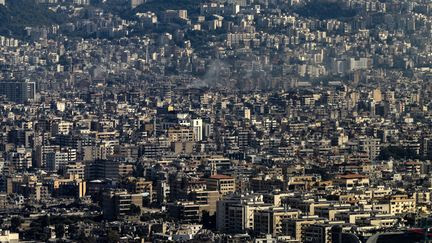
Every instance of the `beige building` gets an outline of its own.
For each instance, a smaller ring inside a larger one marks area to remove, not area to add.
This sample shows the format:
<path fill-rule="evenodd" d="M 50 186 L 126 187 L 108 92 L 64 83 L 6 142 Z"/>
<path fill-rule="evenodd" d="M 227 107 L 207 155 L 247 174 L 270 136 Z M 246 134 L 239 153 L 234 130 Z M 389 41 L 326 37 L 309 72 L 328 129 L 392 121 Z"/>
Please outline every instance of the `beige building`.
<path fill-rule="evenodd" d="M 216 223 L 217 230 L 222 232 L 233 233 L 244 233 L 248 230 L 254 230 L 254 217 L 255 211 L 268 209 L 272 206 L 264 203 L 262 195 L 253 194 L 251 195 L 240 196 L 238 195 L 232 195 L 224 199 L 217 202 Z"/>
<path fill-rule="evenodd" d="M 310 187 L 312 185 L 316 183 L 321 181 L 321 178 L 316 176 L 310 175 L 304 175 L 302 176 L 291 176 L 286 179 L 286 186 L 285 184 L 287 190 L 300 189 L 306 189 Z"/>
<path fill-rule="evenodd" d="M 362 211 L 357 212 L 353 212 L 347 211 L 349 212 L 340 212 L 336 214 L 335 219 L 343 221 L 347 223 L 356 224 L 357 220 L 361 219 L 362 218 L 368 218 L 371 216 L 370 212 L 360 212 Z"/>
<path fill-rule="evenodd" d="M 334 184 L 339 185 L 339 186 L 344 188 L 351 189 L 355 187 L 368 187 L 369 185 L 369 179 L 367 176 L 358 174 L 349 174 L 345 175 L 341 175 L 337 176 L 335 180 L 334 179 Z"/>
<path fill-rule="evenodd" d="M 315 215 L 315 208 L 328 207 L 336 202 L 332 201 L 328 201 L 324 199 L 321 199 L 317 200 L 313 198 L 304 198 L 290 197 L 292 198 L 288 198 L 285 200 L 288 204 L 290 206 L 293 208 L 299 209 L 304 213 L 308 215 Z"/>
<path fill-rule="evenodd" d="M 19 233 L 13 233 L 7 230 L 0 230 L 0 242 L 3 243 L 18 243 L 19 241 Z"/>
<path fill-rule="evenodd" d="M 81 178 L 80 180 L 78 176 L 72 176 L 72 175 L 68 178 L 57 178 L 53 180 L 53 189 L 61 194 L 66 193 L 72 192 L 76 195 L 73 196 L 80 198 L 85 196 L 86 194 L 86 181 L 82 179 Z"/>
<path fill-rule="evenodd" d="M 381 216 L 378 215 L 378 216 L 368 218 L 364 218 L 360 220 L 359 219 L 359 223 L 363 225 L 367 225 L 376 226 L 380 228 L 391 228 L 397 226 L 398 222 L 400 222 L 400 220 L 398 217 L 394 216 L 383 215 Z"/>
<path fill-rule="evenodd" d="M 52 135 L 63 134 L 69 134 L 73 127 L 73 123 L 72 122 L 64 121 L 57 121 L 59 122 L 55 122 L 52 126 Z"/>
<path fill-rule="evenodd" d="M 211 191 L 218 191 L 222 195 L 226 195 L 235 192 L 236 187 L 235 183 L 235 179 L 233 177 L 222 175 L 213 175 L 206 179 L 206 181 L 207 189 Z"/>
<path fill-rule="evenodd" d="M 282 234 L 287 235 L 292 237 L 296 240 L 302 241 L 302 233 L 305 227 L 306 227 L 311 224 L 324 223 L 326 219 L 313 216 L 308 216 L 310 217 L 305 217 L 297 219 L 288 219 L 283 221 L 282 226 Z"/>
<path fill-rule="evenodd" d="M 102 205 L 103 213 L 104 218 L 109 219 L 120 219 L 128 216 L 130 213 L 133 205 L 140 208 L 142 207 L 142 198 L 143 198 L 142 194 L 131 194 L 126 191 L 107 191 L 103 193 Z"/>
<path fill-rule="evenodd" d="M 184 223 L 189 223 L 200 222 L 202 218 L 202 212 L 204 211 L 203 208 L 206 208 L 207 205 L 200 205 L 194 202 L 185 201 L 183 202 L 179 202 L 169 203 L 167 209 L 170 216 L 180 220 Z"/>
<path fill-rule="evenodd" d="M 416 211 L 416 200 L 413 198 L 409 198 L 408 195 L 394 195 L 389 198 L 390 212 L 390 214 L 396 215 L 394 214 L 411 213 L 417 212 Z"/>
<path fill-rule="evenodd" d="M 380 139 L 376 138 L 368 137 L 361 137 L 359 140 L 359 146 L 360 150 L 366 152 L 368 155 L 369 160 L 373 160 L 379 155 L 380 151 Z"/>
<path fill-rule="evenodd" d="M 187 142 L 185 141 L 193 142 L 194 140 L 194 136 L 193 129 L 188 127 L 180 127 L 176 128 L 169 128 L 168 131 L 168 140 L 171 142 Z"/>
<path fill-rule="evenodd" d="M 136 193 L 147 193 L 150 201 L 152 201 L 153 193 L 153 188 L 152 181 L 147 181 L 143 178 L 127 177 L 124 181 L 125 186 L 129 192 Z"/>
<path fill-rule="evenodd" d="M 301 211 L 297 209 L 286 209 L 282 207 L 271 207 L 271 208 L 259 210 L 255 211 L 254 216 L 254 231 L 258 234 L 270 234 L 274 236 L 280 235 L 282 232 L 282 221 L 286 219 L 298 218 L 301 213 Z"/>
<path fill-rule="evenodd" d="M 206 206 L 202 208 L 203 210 L 208 212 L 210 216 L 211 215 L 214 215 L 216 212 L 216 205 L 218 200 L 219 202 L 220 198 L 220 193 L 217 191 L 199 190 L 195 190 L 190 193 L 191 200 L 192 199 L 196 204 L 200 205 L 204 205 Z"/>
<path fill-rule="evenodd" d="M 335 220 L 336 220 L 336 214 L 343 212 L 349 212 L 350 210 L 350 206 L 349 204 L 347 205 L 332 205 L 324 207 L 317 207 L 315 210 L 315 215 L 326 218 L 332 221 Z"/>
<path fill-rule="evenodd" d="M 189 154 L 193 153 L 194 145 L 194 143 L 192 142 L 173 142 L 171 145 L 171 147 L 172 151 L 176 154 Z"/>
<path fill-rule="evenodd" d="M 332 243 L 332 235 L 331 230 L 333 226 L 334 225 L 326 224 L 311 224 L 304 227 L 303 228 L 302 233 L 302 237 L 301 242 L 310 243 Z"/>

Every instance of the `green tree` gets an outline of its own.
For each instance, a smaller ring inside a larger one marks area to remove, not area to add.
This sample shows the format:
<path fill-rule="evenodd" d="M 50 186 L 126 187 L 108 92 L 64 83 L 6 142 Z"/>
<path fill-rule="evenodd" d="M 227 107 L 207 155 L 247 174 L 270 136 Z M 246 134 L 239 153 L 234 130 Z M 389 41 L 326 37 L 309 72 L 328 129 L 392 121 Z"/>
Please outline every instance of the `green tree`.
<path fill-rule="evenodd" d="M 51 222 L 50 216 L 46 215 L 44 215 L 41 219 L 41 226 L 44 227 L 50 226 Z"/>
<path fill-rule="evenodd" d="M 12 35 L 20 37 L 24 37 L 26 33 L 24 29 L 27 26 L 35 26 L 48 25 L 56 23 L 58 24 L 62 23 L 67 19 L 66 15 L 59 14 L 49 9 L 45 6 L 38 4 L 33 0 L 8 0 L 5 6 L 0 6 L 0 33 L 4 35 Z"/>
<path fill-rule="evenodd" d="M 116 243 L 120 241 L 120 237 L 117 231 L 110 229 L 107 231 L 107 235 L 106 239 L 107 238 L 106 242 L 111 243 Z"/>
<path fill-rule="evenodd" d="M 23 222 L 22 218 L 20 217 L 13 217 L 11 220 L 11 225 L 10 230 L 13 232 L 17 232 L 18 230 L 18 229 Z"/>
<path fill-rule="evenodd" d="M 65 233 L 65 228 L 63 224 L 56 224 L 55 227 L 56 238 L 63 238 Z"/>
<path fill-rule="evenodd" d="M 130 209 L 130 215 L 134 215 L 139 216 L 141 215 L 141 209 L 140 207 L 133 204 L 131 204 Z"/>
<path fill-rule="evenodd" d="M 207 229 L 215 229 L 216 227 L 216 216 L 214 215 L 210 216 L 209 212 L 208 211 L 204 211 L 203 213 L 202 220 L 203 227 Z"/>

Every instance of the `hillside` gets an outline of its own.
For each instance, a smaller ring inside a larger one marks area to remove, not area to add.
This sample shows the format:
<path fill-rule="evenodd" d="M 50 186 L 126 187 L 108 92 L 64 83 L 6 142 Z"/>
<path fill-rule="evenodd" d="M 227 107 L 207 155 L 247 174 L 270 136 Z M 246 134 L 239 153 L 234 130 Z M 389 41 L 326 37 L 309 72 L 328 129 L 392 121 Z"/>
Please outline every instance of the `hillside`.
<path fill-rule="evenodd" d="M 8 36 L 23 36 L 24 32 L 24 28 L 27 26 L 35 26 L 48 25 L 58 23 L 62 23 L 65 18 L 50 10 L 45 6 L 36 4 L 34 0 L 7 0 L 5 6 L 0 6 L 0 34 Z"/>
<path fill-rule="evenodd" d="M 124 18 L 127 19 L 133 18 L 137 12 L 145 12 L 149 11 L 157 13 L 160 13 L 166 10 L 187 10 L 189 15 L 195 15 L 199 14 L 199 4 L 205 1 L 201 0 L 168 0 L 160 1 L 154 0 L 156 1 L 150 1 L 143 4 L 133 9 L 128 9 L 119 13 L 118 14 Z"/>
<path fill-rule="evenodd" d="M 299 8 L 295 9 L 295 12 L 304 17 L 310 18 L 327 19 L 338 19 L 349 18 L 353 17 L 358 13 L 354 10 L 348 9 L 341 4 L 341 2 L 333 1 L 327 1 L 315 0 L 309 2 L 305 5 Z"/>

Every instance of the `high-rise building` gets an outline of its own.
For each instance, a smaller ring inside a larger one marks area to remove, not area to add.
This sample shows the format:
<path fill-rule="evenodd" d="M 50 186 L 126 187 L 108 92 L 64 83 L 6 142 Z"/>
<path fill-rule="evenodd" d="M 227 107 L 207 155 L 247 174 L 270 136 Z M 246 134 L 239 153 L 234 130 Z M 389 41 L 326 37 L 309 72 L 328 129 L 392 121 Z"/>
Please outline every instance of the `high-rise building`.
<path fill-rule="evenodd" d="M 244 110 L 244 118 L 250 120 L 251 118 L 251 110 L 250 109 L 246 107 Z"/>
<path fill-rule="evenodd" d="M 8 100 L 19 103 L 23 103 L 32 100 L 34 100 L 36 96 L 36 86 L 35 82 L 24 81 L 10 80 L 2 80 L 4 81 L 0 81 L 0 96 L 5 96 Z"/>
<path fill-rule="evenodd" d="M 192 122 L 193 126 L 193 130 L 195 141 L 201 141 L 203 138 L 203 123 L 202 119 L 193 119 Z"/>

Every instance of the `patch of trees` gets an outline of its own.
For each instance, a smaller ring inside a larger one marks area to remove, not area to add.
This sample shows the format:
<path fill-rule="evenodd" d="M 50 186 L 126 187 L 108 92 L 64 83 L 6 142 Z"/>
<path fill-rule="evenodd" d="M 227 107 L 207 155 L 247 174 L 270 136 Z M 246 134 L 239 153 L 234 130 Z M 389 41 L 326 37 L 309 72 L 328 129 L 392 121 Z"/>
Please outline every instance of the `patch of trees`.
<path fill-rule="evenodd" d="M 194 15 L 199 13 L 199 4 L 205 2 L 200 0 L 165 0 L 163 1 L 150 1 L 140 5 L 133 9 L 127 10 L 122 13 L 121 12 L 121 16 L 126 19 L 131 18 L 138 12 L 145 12 L 149 11 L 154 12 L 157 14 L 166 10 L 187 10 L 188 15 Z"/>
<path fill-rule="evenodd" d="M 334 19 L 349 18 L 353 17 L 357 15 L 357 11 L 343 6 L 341 2 L 337 1 L 334 2 L 328 1 L 315 0 L 317 1 L 311 1 L 304 5 L 296 9 L 295 12 L 304 17 L 309 17 L 321 19 Z"/>
<path fill-rule="evenodd" d="M 0 7 L 0 34 L 7 36 L 14 36 L 23 37 L 25 34 L 25 27 L 30 27 L 64 23 L 66 16 L 61 15 L 56 13 L 45 6 L 38 4 L 33 0 L 7 0 L 5 5 Z"/>
<path fill-rule="evenodd" d="M 391 158 L 398 160 L 401 159 L 422 159 L 420 155 L 417 154 L 414 150 L 400 146 L 387 146 L 389 147 L 382 148 L 377 158 L 379 160 L 387 160 Z"/>

